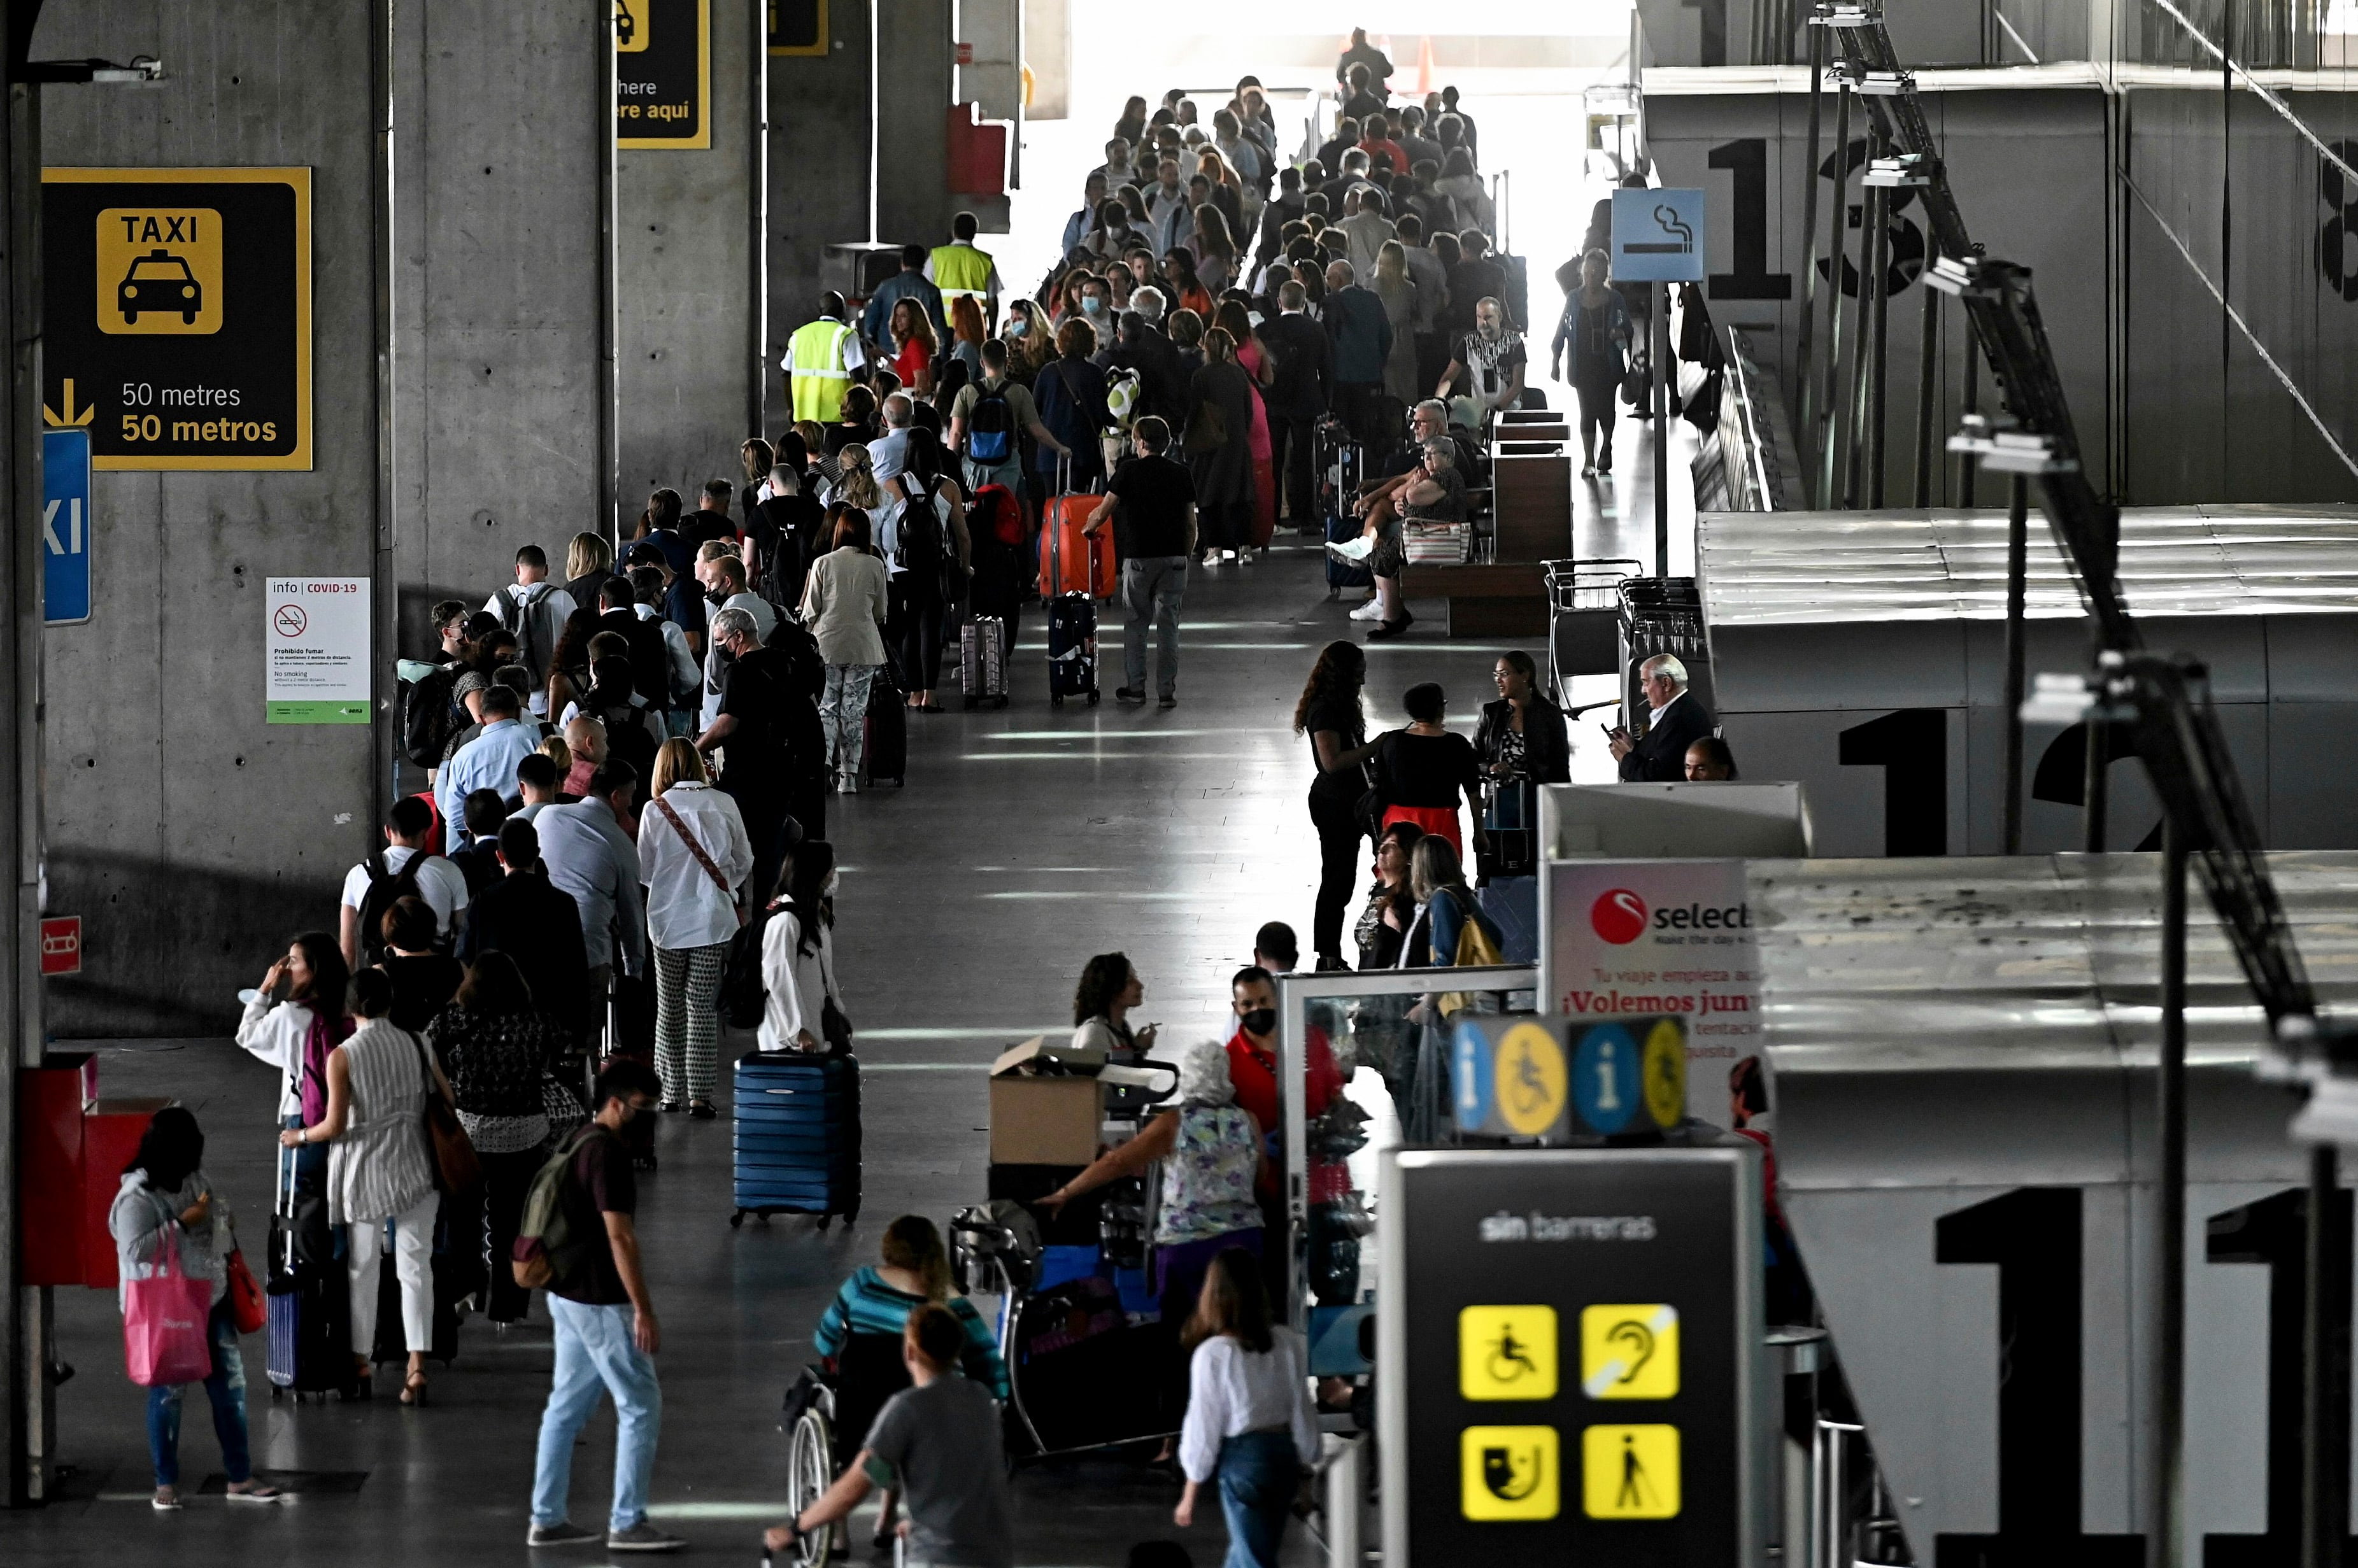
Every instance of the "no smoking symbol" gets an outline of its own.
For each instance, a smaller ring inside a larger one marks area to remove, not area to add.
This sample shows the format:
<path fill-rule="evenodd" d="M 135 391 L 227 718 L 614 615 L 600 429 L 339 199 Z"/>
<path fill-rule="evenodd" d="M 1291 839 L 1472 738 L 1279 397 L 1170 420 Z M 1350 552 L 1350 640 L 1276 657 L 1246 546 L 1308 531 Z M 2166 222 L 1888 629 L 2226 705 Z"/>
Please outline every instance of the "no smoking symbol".
<path fill-rule="evenodd" d="M 308 617 L 298 605 L 287 604 L 280 607 L 274 614 L 274 626 L 282 636 L 292 638 L 300 636 L 308 627 Z"/>

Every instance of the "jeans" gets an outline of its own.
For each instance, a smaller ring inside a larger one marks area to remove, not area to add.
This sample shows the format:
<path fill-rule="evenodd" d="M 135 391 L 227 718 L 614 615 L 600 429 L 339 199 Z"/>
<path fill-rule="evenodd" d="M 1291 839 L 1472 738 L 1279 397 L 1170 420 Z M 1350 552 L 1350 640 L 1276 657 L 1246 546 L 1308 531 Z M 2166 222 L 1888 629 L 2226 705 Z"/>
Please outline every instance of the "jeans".
<path fill-rule="evenodd" d="M 1341 957 L 1344 917 L 1357 873 L 1361 829 L 1357 819 L 1357 799 L 1347 797 L 1330 802 L 1314 796 L 1309 806 L 1321 848 L 1321 874 L 1314 916 L 1314 953 L 1319 957 Z"/>
<path fill-rule="evenodd" d="M 440 1195 L 432 1192 L 409 1209 L 391 1217 L 395 1228 L 394 1249 L 406 1350 L 419 1354 L 432 1349 L 434 1302 L 432 1254 Z M 355 1356 L 370 1355 L 376 1331 L 384 1217 L 350 1223 L 349 1264 L 351 1343 Z"/>
<path fill-rule="evenodd" d="M 1142 694 L 1146 687 L 1148 626 L 1151 620 L 1159 633 L 1159 693 L 1167 696 L 1174 694 L 1178 659 L 1178 614 L 1186 582 L 1188 558 L 1184 556 L 1131 557 L 1122 563 L 1122 590 L 1129 615 L 1125 634 L 1126 687 Z"/>
<path fill-rule="evenodd" d="M 246 1410 L 246 1385 L 239 1342 L 226 1297 L 213 1306 L 208 1321 L 211 1352 L 211 1372 L 203 1381 L 228 1482 L 242 1485 L 252 1478 Z M 159 1386 L 149 1389 L 146 1402 L 146 1425 L 157 1487 L 178 1486 L 179 1476 L 178 1454 L 184 1386 Z"/>
<path fill-rule="evenodd" d="M 566 1520 L 575 1436 L 597 1406 L 601 1389 L 613 1399 L 617 1412 L 617 1447 L 609 1530 L 622 1532 L 644 1522 L 661 1417 L 661 1393 L 653 1359 L 638 1349 L 633 1341 L 634 1309 L 628 1304 L 583 1304 L 551 1293 L 547 1302 L 554 1327 L 555 1362 L 551 1391 L 539 1431 L 531 1519 L 535 1526 L 551 1526 Z"/>
<path fill-rule="evenodd" d="M 1224 1439 L 1215 1475 L 1230 1541 L 1222 1568 L 1276 1568 L 1282 1532 L 1298 1484 L 1300 1463 L 1290 1430 L 1250 1432 Z"/>
<path fill-rule="evenodd" d="M 864 753 L 864 719 L 876 666 L 865 665 L 828 665 L 819 710 L 830 756 L 837 776 L 858 776 Z"/>

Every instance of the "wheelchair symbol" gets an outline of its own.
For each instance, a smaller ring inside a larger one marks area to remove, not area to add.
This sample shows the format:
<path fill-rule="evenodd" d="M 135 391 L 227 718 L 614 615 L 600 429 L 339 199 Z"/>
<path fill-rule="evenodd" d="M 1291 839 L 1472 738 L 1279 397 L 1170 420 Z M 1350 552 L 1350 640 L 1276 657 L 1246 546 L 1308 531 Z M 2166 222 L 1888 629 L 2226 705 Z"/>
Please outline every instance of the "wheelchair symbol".
<path fill-rule="evenodd" d="M 1498 1384 L 1511 1384 L 1528 1374 L 1535 1378 L 1540 1375 L 1539 1368 L 1527 1353 L 1529 1347 L 1514 1336 L 1511 1325 L 1502 1323 L 1498 1338 L 1491 1342 L 1487 1368 L 1491 1379 Z"/>

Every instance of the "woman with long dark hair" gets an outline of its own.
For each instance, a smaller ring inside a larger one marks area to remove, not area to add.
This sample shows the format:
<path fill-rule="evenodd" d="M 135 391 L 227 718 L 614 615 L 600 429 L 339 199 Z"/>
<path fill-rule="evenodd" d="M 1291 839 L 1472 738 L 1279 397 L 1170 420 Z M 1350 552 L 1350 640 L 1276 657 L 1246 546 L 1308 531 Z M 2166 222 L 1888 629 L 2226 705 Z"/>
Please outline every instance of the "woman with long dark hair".
<path fill-rule="evenodd" d="M 891 570 L 887 633 L 908 686 L 907 707 L 923 711 L 944 711 L 933 694 L 940 675 L 946 615 L 961 593 L 970 568 L 971 553 L 959 486 L 946 477 L 938 438 L 920 426 L 906 431 L 903 470 L 886 485 L 888 537 L 882 540 Z"/>
<path fill-rule="evenodd" d="M 1143 1002 L 1144 988 L 1134 966 L 1122 952 L 1094 955 L 1086 965 L 1075 993 L 1073 1046 L 1076 1050 L 1098 1050 L 1122 1061 L 1144 1055 L 1151 1048 L 1158 1027 L 1152 1022 L 1134 1031 L 1127 1021 L 1130 1011 Z"/>
<path fill-rule="evenodd" d="M 604 630 L 595 600 L 576 608 L 564 623 L 550 658 L 545 691 L 535 695 L 542 716 L 555 721 L 590 687 L 590 641 Z"/>
<path fill-rule="evenodd" d="M 1309 1371 L 1306 1346 L 1293 1331 L 1273 1321 L 1256 1257 L 1240 1248 L 1220 1252 L 1206 1272 L 1181 1342 L 1191 1349 L 1189 1400 L 1178 1455 L 1187 1482 L 1173 1519 L 1180 1528 L 1189 1528 L 1201 1488 L 1216 1481 L 1230 1540 L 1227 1568 L 1276 1568 L 1284 1526 L 1303 1469 L 1314 1462 L 1319 1450 L 1318 1426 L 1308 1396 Z"/>
<path fill-rule="evenodd" d="M 1357 845 L 1365 830 L 1357 809 L 1368 784 L 1364 765 L 1376 750 L 1368 742 L 1360 696 L 1366 675 L 1365 652 L 1355 643 L 1336 640 L 1323 648 L 1296 705 L 1293 732 L 1307 735 L 1313 746 L 1314 773 L 1307 805 L 1321 846 L 1321 877 L 1314 921 L 1314 948 L 1318 970 L 1346 968 L 1341 953 L 1343 917 L 1357 867 Z"/>
<path fill-rule="evenodd" d="M 327 1112 L 327 1057 L 353 1030 L 345 1007 L 350 973 L 337 938 L 320 931 L 296 935 L 284 957 L 273 963 L 247 1001 L 235 1036 L 238 1045 L 280 1071 L 283 1082 L 278 1108 L 281 1129 L 297 1129 L 317 1123 Z M 295 1181 L 299 1191 L 321 1192 L 328 1162 L 324 1146 L 298 1152 Z M 285 1000 L 273 1000 L 282 979 L 289 986 Z"/>
<path fill-rule="evenodd" d="M 826 1019 L 830 1003 L 848 1026 L 837 995 L 833 959 L 835 854 L 830 842 L 808 839 L 795 848 L 769 906 L 770 917 L 763 933 L 762 970 L 766 995 L 758 1037 L 759 1050 L 817 1052 L 830 1049 Z"/>
<path fill-rule="evenodd" d="M 542 1094 L 543 1076 L 570 1049 L 571 1033 L 565 1021 L 537 1002 L 514 957 L 496 949 L 479 955 L 449 1004 L 428 1024 L 428 1035 L 451 1086 L 458 1116 L 478 1155 L 483 1179 L 477 1191 L 453 1202 L 446 1216 L 453 1252 L 463 1252 L 477 1288 L 484 1289 L 486 1314 L 496 1327 L 523 1321 L 529 1312 L 530 1292 L 515 1282 L 509 1260 L 527 1192 L 544 1157 L 542 1147 L 551 1130 Z"/>
<path fill-rule="evenodd" d="M 124 1169 L 107 1221 L 118 1252 L 118 1277 L 123 1283 L 152 1277 L 165 1266 L 168 1249 L 184 1277 L 211 1283 L 207 1333 L 211 1352 L 210 1370 L 202 1381 L 222 1452 L 231 1502 L 277 1503 L 283 1494 L 253 1478 L 241 1347 L 228 1294 L 228 1257 L 236 1245 L 228 1207 L 219 1201 L 202 1168 L 204 1136 L 190 1111 L 168 1105 L 153 1115 L 132 1161 Z M 178 1448 L 185 1385 L 158 1385 L 147 1389 L 146 1423 L 156 1485 L 151 1505 L 158 1511 L 179 1510 Z"/>

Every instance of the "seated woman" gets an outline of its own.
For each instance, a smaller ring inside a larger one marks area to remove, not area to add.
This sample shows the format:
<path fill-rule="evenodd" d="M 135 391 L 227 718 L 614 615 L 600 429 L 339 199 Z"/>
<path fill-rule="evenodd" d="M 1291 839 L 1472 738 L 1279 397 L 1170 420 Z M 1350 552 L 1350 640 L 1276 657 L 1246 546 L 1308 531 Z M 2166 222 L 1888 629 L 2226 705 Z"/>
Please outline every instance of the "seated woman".
<path fill-rule="evenodd" d="M 922 1216 L 903 1215 L 888 1226 L 881 1244 L 882 1265 L 863 1268 L 844 1282 L 814 1334 L 814 1346 L 838 1374 L 834 1423 L 841 1459 L 857 1450 L 884 1402 L 912 1381 L 899 1354 L 902 1336 L 912 1314 L 930 1304 L 946 1306 L 967 1332 L 959 1370 L 1001 1401 L 1011 1394 L 1006 1367 L 990 1326 L 966 1298 L 950 1294 L 950 1267 L 936 1227 Z M 874 1545 L 889 1549 L 893 1536 L 894 1496 L 884 1493 Z M 860 1354 L 858 1345 L 875 1347 L 876 1354 Z"/>
<path fill-rule="evenodd" d="M 1404 936 L 1415 914 L 1416 902 L 1409 885 L 1410 865 L 1415 844 L 1423 837 L 1423 827 L 1411 820 L 1396 820 L 1386 827 L 1375 852 L 1375 880 L 1368 891 L 1366 903 L 1355 932 L 1362 972 L 1396 968 Z"/>
<path fill-rule="evenodd" d="M 1444 436 L 1422 442 L 1422 471 L 1390 496 L 1368 509 L 1361 539 L 1328 545 L 1328 551 L 1354 564 L 1364 563 L 1375 579 L 1379 624 L 1370 637 L 1387 639 L 1400 635 L 1412 621 L 1401 595 L 1400 579 L 1407 559 L 1401 528 L 1410 523 L 1458 524 L 1469 519 L 1469 500 L 1465 481 L 1458 470 L 1456 445 Z"/>

